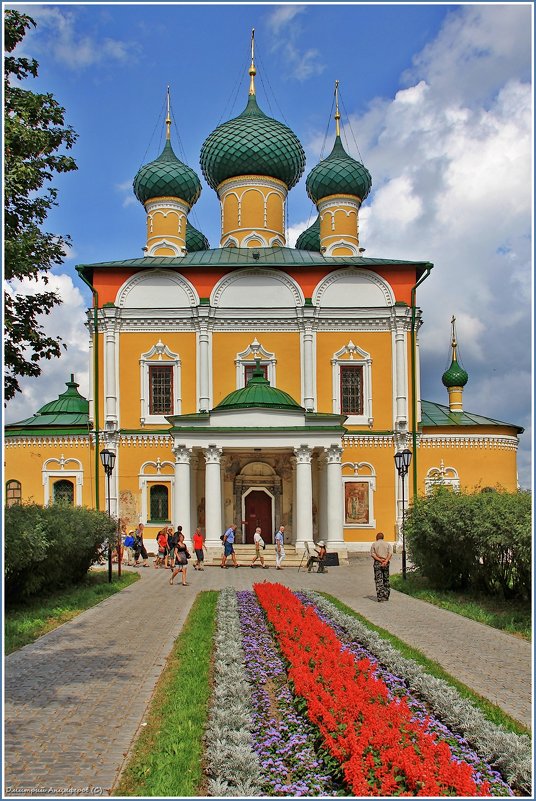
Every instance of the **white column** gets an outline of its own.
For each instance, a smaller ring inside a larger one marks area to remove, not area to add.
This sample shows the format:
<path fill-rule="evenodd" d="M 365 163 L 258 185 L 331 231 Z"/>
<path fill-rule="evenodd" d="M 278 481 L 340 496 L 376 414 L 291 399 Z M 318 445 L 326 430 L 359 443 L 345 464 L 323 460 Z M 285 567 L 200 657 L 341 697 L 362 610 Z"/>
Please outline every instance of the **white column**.
<path fill-rule="evenodd" d="M 314 338 L 314 334 L 310 325 L 307 324 L 302 338 L 303 346 L 303 405 L 308 410 L 314 410 L 314 359 L 313 354 Z"/>
<path fill-rule="evenodd" d="M 415 338 L 415 361 L 416 387 L 417 409 L 417 417 L 416 422 L 418 423 L 422 420 L 421 399 L 421 386 L 420 363 L 420 355 L 419 340 L 416 331 Z"/>
<path fill-rule="evenodd" d="M 104 356 L 105 366 L 105 421 L 113 428 L 117 428 L 117 382 L 116 359 L 116 337 L 115 324 L 114 320 L 106 319 L 105 342 Z"/>
<path fill-rule="evenodd" d="M 295 544 L 298 549 L 303 548 L 304 541 L 313 542 L 312 497 L 312 475 L 311 471 L 312 451 L 310 447 L 303 445 L 294 449 L 296 460 L 296 483 L 295 512 L 293 523 L 295 530 Z"/>
<path fill-rule="evenodd" d="M 174 526 L 181 525 L 183 529 L 183 533 L 188 544 L 190 544 L 192 534 L 190 517 L 191 509 L 190 466 L 192 449 L 182 445 L 177 445 L 173 450 L 175 456 L 173 506 L 173 520 Z"/>
<path fill-rule="evenodd" d="M 89 420 L 95 424 L 94 409 L 95 409 L 94 400 L 94 354 L 93 341 L 94 337 L 92 333 L 89 338 L 89 350 L 88 355 L 89 365 L 88 398 L 89 406 L 88 408 Z"/>
<path fill-rule="evenodd" d="M 326 476 L 327 466 L 325 456 L 321 455 L 319 459 L 318 484 L 318 501 L 319 539 L 323 539 L 325 540 L 328 534 L 328 519 L 327 496 L 327 474 Z"/>
<path fill-rule="evenodd" d="M 198 361 L 199 381 L 198 385 L 199 389 L 198 407 L 200 412 L 208 411 L 210 407 L 210 361 L 209 357 L 210 335 L 206 321 L 201 321 L 201 327 L 198 336 Z"/>
<path fill-rule="evenodd" d="M 338 444 L 334 444 L 325 449 L 326 465 L 326 490 L 327 512 L 327 529 L 325 539 L 327 551 L 337 551 L 344 548 L 344 529 L 342 479 L 342 447 Z"/>
<path fill-rule="evenodd" d="M 198 484 L 197 479 L 197 472 L 198 460 L 195 455 L 190 458 L 190 517 L 191 535 L 199 524 L 197 507 L 198 503 L 197 488 Z"/>
<path fill-rule="evenodd" d="M 406 335 L 400 323 L 398 323 L 395 334 L 396 393 L 396 424 L 403 423 L 407 425 L 408 418 L 407 409 L 407 381 L 406 358 L 407 353 L 406 342 Z"/>
<path fill-rule="evenodd" d="M 207 547 L 216 547 L 221 545 L 220 537 L 222 533 L 222 503 L 221 480 L 221 465 L 222 449 L 215 445 L 210 445 L 204 450 L 205 462 L 205 507 L 206 543 Z"/>

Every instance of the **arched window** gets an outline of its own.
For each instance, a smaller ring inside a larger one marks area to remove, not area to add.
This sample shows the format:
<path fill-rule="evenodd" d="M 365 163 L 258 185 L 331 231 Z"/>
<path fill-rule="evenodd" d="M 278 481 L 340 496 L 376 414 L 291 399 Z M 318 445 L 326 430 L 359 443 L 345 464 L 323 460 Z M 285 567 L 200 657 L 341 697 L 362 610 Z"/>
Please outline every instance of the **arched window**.
<path fill-rule="evenodd" d="M 162 484 L 152 485 L 150 489 L 150 520 L 154 522 L 166 522 L 170 519 L 168 514 L 169 506 L 169 492 L 168 487 Z"/>
<path fill-rule="evenodd" d="M 9 507 L 16 505 L 21 504 L 22 500 L 22 487 L 21 482 L 15 480 L 11 480 L 6 483 L 6 506 Z"/>
<path fill-rule="evenodd" d="M 54 503 L 69 505 L 74 505 L 74 483 L 68 480 L 63 479 L 55 482 L 53 485 L 53 499 Z"/>

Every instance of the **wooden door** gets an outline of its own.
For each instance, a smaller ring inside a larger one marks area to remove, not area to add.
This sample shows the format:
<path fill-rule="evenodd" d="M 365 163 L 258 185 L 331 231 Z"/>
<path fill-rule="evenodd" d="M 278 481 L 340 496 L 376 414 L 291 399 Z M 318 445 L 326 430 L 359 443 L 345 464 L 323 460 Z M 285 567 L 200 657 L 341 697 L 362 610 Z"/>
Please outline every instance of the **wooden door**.
<path fill-rule="evenodd" d="M 246 495 L 245 502 L 246 536 L 246 543 L 253 544 L 253 537 L 257 526 L 261 526 L 263 540 L 267 543 L 272 543 L 272 498 L 265 492 L 261 490 L 255 490 Z"/>

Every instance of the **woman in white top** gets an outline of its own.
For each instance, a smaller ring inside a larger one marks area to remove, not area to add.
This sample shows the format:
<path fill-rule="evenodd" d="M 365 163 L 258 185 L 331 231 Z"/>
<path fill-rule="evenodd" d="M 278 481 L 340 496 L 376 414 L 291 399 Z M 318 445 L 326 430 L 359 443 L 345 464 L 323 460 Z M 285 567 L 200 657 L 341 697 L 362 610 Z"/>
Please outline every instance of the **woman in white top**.
<path fill-rule="evenodd" d="M 263 568 L 267 569 L 267 565 L 265 565 L 264 558 L 260 549 L 264 549 L 264 541 L 261 535 L 261 528 L 257 527 L 254 534 L 255 556 L 252 561 L 251 566 L 253 568 L 256 561 L 259 559 Z"/>

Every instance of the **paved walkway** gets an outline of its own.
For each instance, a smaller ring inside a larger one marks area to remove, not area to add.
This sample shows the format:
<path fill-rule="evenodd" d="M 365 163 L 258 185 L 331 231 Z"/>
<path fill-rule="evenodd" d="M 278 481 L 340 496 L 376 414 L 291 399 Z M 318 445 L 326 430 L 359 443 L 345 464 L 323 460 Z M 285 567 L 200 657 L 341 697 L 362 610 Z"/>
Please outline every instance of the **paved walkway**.
<path fill-rule="evenodd" d="M 250 588 L 254 580 L 278 580 L 294 589 L 307 588 L 325 590 L 440 663 L 451 674 L 525 724 L 531 726 L 531 644 L 393 591 L 389 604 L 376 603 L 370 558 L 359 558 L 346 567 L 330 568 L 327 575 L 308 574 L 294 569 L 261 571 L 248 568 L 232 569 L 207 568 L 202 574 L 189 570 L 190 587 L 168 586 L 169 571 L 141 570 L 140 581 L 5 659 L 5 747 L 4 794 L 23 797 L 60 795 L 95 796 L 109 794 L 119 774 L 126 755 L 140 726 L 160 672 L 198 591 L 232 586 L 238 589 Z"/>

